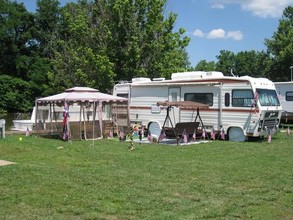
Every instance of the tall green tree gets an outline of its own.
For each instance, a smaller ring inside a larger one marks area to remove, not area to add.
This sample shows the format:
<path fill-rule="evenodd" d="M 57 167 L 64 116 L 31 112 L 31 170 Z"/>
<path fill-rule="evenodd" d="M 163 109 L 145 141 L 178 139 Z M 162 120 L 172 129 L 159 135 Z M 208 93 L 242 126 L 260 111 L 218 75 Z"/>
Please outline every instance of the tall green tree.
<path fill-rule="evenodd" d="M 106 53 L 108 45 L 103 43 L 107 42 L 103 38 L 103 29 L 100 31 L 103 26 L 94 14 L 94 3 L 84 0 L 76 3 L 70 3 L 63 7 L 61 13 L 60 37 L 56 41 L 57 46 L 54 51 L 54 58 L 52 61 L 53 69 L 48 75 L 50 84 L 52 88 L 55 88 L 59 91 L 72 86 L 87 86 L 97 88 L 102 91 L 106 91 L 114 85 L 114 78 L 113 65 L 110 61 Z"/>
<path fill-rule="evenodd" d="M 268 54 L 267 53 L 263 51 L 259 52 L 259 51 L 252 50 L 250 51 L 242 51 L 238 53 L 234 56 L 234 68 L 233 70 L 236 75 L 241 76 L 247 75 L 255 77 L 269 77 L 269 73 L 271 66 L 271 60 Z"/>
<path fill-rule="evenodd" d="M 31 50 L 32 28 L 34 24 L 34 20 L 33 15 L 26 10 L 23 4 L 20 4 L 16 2 L 12 2 L 8 0 L 2 0 L 0 3 L 0 58 L 0 74 L 8 74 L 13 76 L 18 77 L 24 80 L 28 80 L 28 72 L 29 66 L 31 62 Z"/>
<path fill-rule="evenodd" d="M 32 39 L 35 44 L 33 48 L 32 58 L 32 62 L 29 71 L 30 82 L 34 97 L 46 96 L 56 92 L 56 88 L 51 87 L 48 82 L 48 75 L 52 70 L 53 63 L 51 61 L 55 59 L 54 55 L 54 51 L 57 46 L 56 41 L 59 37 L 60 15 L 60 4 L 58 0 L 37 0 L 36 3 L 37 5 L 36 12 L 34 15 L 34 19 L 35 23 L 33 31 L 34 34 Z"/>
<path fill-rule="evenodd" d="M 279 81 L 290 80 L 290 66 L 293 66 L 293 6 L 289 6 L 284 9 L 282 18 L 280 19 L 278 29 L 273 35 L 271 39 L 266 39 L 265 42 L 267 49 L 273 60 L 273 63 L 271 71 L 271 78 L 275 81 Z"/>
<path fill-rule="evenodd" d="M 115 81 L 120 80 L 129 80 L 135 76 L 160 77 L 170 77 L 171 73 L 177 71 L 181 71 L 187 68 L 189 64 L 187 55 L 185 48 L 189 42 L 189 38 L 183 36 L 185 30 L 181 29 L 177 32 L 173 32 L 174 24 L 176 20 L 176 14 L 170 14 L 166 19 L 163 14 L 165 0 L 102 0 L 93 2 L 85 0 L 80 0 L 75 3 L 69 3 L 61 10 L 61 24 L 60 29 L 62 33 L 57 41 L 57 46 L 54 52 L 53 69 L 49 75 L 49 81 L 52 88 L 59 88 L 68 87 L 71 85 L 85 85 L 94 87 L 104 91 L 111 89 Z"/>
<path fill-rule="evenodd" d="M 235 54 L 233 52 L 226 50 L 221 50 L 220 53 L 221 54 L 216 56 L 216 57 L 218 60 L 216 64 L 216 70 L 221 72 L 225 75 L 231 75 L 231 71 L 233 74 L 235 67 Z"/>
<path fill-rule="evenodd" d="M 29 111 L 34 103 L 34 99 L 29 81 L 30 81 L 30 69 L 33 62 L 32 56 L 34 44 L 33 37 L 34 18 L 33 14 L 27 11 L 22 3 L 20 4 L 15 1 L 3 0 L 0 3 L 0 82 L 0 109 L 4 109 L 10 112 L 21 111 Z"/>
<path fill-rule="evenodd" d="M 36 1 L 37 7 L 35 15 L 35 25 L 36 29 L 35 32 L 36 40 L 38 45 L 39 53 L 46 57 L 50 58 L 53 57 L 53 51 L 55 47 L 55 43 L 57 38 L 58 38 L 59 33 L 60 15 L 60 10 L 59 6 L 60 4 L 58 0 L 38 0 Z"/>
<path fill-rule="evenodd" d="M 2 74 L 1 76 L 0 74 L 0 109 L 4 109 L 8 111 L 9 112 L 27 112 L 31 110 L 32 108 L 32 103 L 34 103 L 34 99 L 32 95 L 31 88 L 29 83 L 17 77 Z"/>
<path fill-rule="evenodd" d="M 195 66 L 193 70 L 198 71 L 214 71 L 216 68 L 216 63 L 213 61 L 207 62 L 206 60 L 202 60 L 198 62 L 196 66 Z"/>
<path fill-rule="evenodd" d="M 97 1 L 98 7 L 102 8 L 110 22 L 106 25 L 111 34 L 110 43 L 110 59 L 114 64 L 114 70 L 117 75 L 115 80 L 122 79 L 130 79 L 135 76 L 161 77 L 159 76 L 169 77 L 172 72 L 185 69 L 188 65 L 188 61 L 184 49 L 188 44 L 190 39 L 182 36 L 185 31 L 182 27 L 178 32 L 173 32 L 174 26 L 177 16 L 171 12 L 167 17 L 164 17 L 164 6 L 167 0 L 110 0 L 108 1 Z"/>

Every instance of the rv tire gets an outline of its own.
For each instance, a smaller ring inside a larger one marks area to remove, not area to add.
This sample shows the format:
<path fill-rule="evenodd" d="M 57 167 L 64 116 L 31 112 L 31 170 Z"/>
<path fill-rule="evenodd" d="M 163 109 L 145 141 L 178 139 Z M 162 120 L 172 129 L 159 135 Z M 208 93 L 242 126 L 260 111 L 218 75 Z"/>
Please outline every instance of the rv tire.
<path fill-rule="evenodd" d="M 242 129 L 238 127 L 231 127 L 230 129 L 229 127 L 228 133 L 229 141 L 238 142 L 244 142 L 246 138 Z"/>
<path fill-rule="evenodd" d="M 151 122 L 150 122 L 148 126 L 148 129 L 153 137 L 158 138 L 161 132 L 161 127 L 159 123 L 155 121 Z"/>

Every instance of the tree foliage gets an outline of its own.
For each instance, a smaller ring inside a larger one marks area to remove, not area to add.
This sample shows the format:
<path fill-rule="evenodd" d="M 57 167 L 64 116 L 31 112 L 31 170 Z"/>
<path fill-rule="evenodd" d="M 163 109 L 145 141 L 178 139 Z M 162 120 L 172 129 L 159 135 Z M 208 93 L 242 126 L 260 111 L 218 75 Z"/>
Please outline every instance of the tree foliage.
<path fill-rule="evenodd" d="M 283 12 L 282 18 L 279 22 L 279 25 L 277 30 L 273 35 L 271 39 L 265 39 L 265 43 L 268 49 L 268 53 L 271 55 L 273 60 L 271 72 L 271 77 L 277 81 L 290 80 L 290 71 L 289 67 L 293 65 L 293 6 L 288 6 Z"/>
<path fill-rule="evenodd" d="M 173 13 L 166 14 L 164 10 L 167 0 L 77 0 L 77 2 L 71 2 L 61 7 L 59 0 L 36 0 L 37 8 L 35 13 L 28 12 L 22 3 L 18 3 L 13 0 L 1 0 L 0 5 L 0 97 L 0 108 L 6 109 L 10 111 L 25 111 L 32 107 L 36 97 L 47 96 L 74 86 L 89 86 L 104 92 L 110 91 L 115 81 L 124 80 L 129 80 L 137 76 L 170 78 L 172 73 L 190 70 L 220 71 L 227 75 L 235 74 L 239 76 L 248 75 L 259 77 L 267 77 L 274 81 L 281 80 L 286 80 L 290 77 L 289 67 L 293 65 L 293 10 L 291 6 L 285 9 L 277 31 L 273 34 L 272 38 L 264 40 L 268 51 L 243 51 L 236 53 L 225 50 L 220 51 L 216 61 L 209 62 L 204 60 L 200 61 L 195 67 L 191 67 L 186 49 L 191 38 L 186 37 L 184 27 L 174 31 L 177 15 Z"/>
<path fill-rule="evenodd" d="M 151 78 L 163 76 L 168 77 L 173 71 L 183 70 L 189 65 L 187 55 L 185 49 L 189 42 L 189 38 L 181 36 L 186 32 L 182 28 L 178 32 L 172 33 L 176 19 L 176 14 L 171 14 L 165 19 L 163 15 L 165 0 L 119 0 L 97 1 L 93 2 L 85 0 L 81 0 L 76 3 L 67 4 L 61 11 L 60 37 L 57 41 L 57 46 L 54 52 L 54 58 L 52 61 L 54 68 L 48 75 L 51 86 L 57 88 L 57 90 L 75 85 L 84 85 L 94 87 L 104 91 L 111 89 L 115 81 L 122 80 L 129 80 L 135 76 L 146 76 Z"/>
<path fill-rule="evenodd" d="M 177 16 L 172 13 L 168 15 L 164 15 L 164 7 L 167 0 L 80 0 L 68 3 L 61 7 L 59 0 L 36 0 L 37 9 L 35 13 L 28 12 L 22 3 L 10 0 L 2 0 L 0 4 L 0 56 L 1 60 L 0 67 L 0 74 L 2 82 L 14 88 L 18 84 L 18 89 L 11 89 L 20 93 L 23 100 L 23 104 L 8 90 L 3 90 L 2 108 L 6 108 L 6 99 L 11 97 L 11 103 L 16 106 L 7 105 L 8 110 L 24 110 L 28 108 L 27 101 L 32 102 L 37 97 L 49 95 L 74 86 L 89 86 L 104 91 L 110 91 L 116 80 L 129 80 L 135 76 L 160 77 L 170 77 L 172 72 L 185 70 L 190 64 L 185 49 L 191 39 L 183 36 L 185 31 L 182 27 L 177 32 L 173 31 Z"/>
<path fill-rule="evenodd" d="M 252 50 L 250 51 L 242 51 L 235 54 L 233 52 L 229 51 L 222 50 L 218 56 L 217 55 L 218 61 L 216 64 L 216 70 L 222 72 L 226 75 L 244 76 L 247 75 L 255 77 L 266 77 L 270 78 L 271 60 L 270 56 L 266 52 L 262 51 L 261 52 Z"/>
<path fill-rule="evenodd" d="M 220 53 L 220 55 L 216 56 L 218 60 L 217 64 L 216 65 L 216 70 L 222 72 L 226 75 L 229 75 L 232 70 L 232 73 L 235 67 L 235 54 L 233 52 L 225 50 L 221 50 Z"/>
<path fill-rule="evenodd" d="M 203 60 L 199 61 L 195 67 L 194 66 L 193 70 L 198 71 L 214 71 L 216 68 L 216 63 L 214 61 L 208 62 L 206 60 Z"/>
<path fill-rule="evenodd" d="M 33 16 L 31 13 L 27 12 L 23 4 L 19 4 L 15 2 L 11 2 L 6 0 L 0 2 L 0 61 L 1 59 L 0 68 L 0 74 L 9 74 L 15 77 L 20 78 L 24 80 L 28 80 L 28 76 L 27 74 L 31 61 L 31 53 L 30 42 L 32 38 Z"/>
<path fill-rule="evenodd" d="M 30 85 L 30 83 L 23 80 L 19 78 L 10 76 L 8 75 L 0 75 L 0 109 L 4 109 L 10 112 L 16 112 L 18 111 L 27 112 L 32 109 L 32 104 L 30 103 L 34 103 L 34 100 L 32 96 Z"/>

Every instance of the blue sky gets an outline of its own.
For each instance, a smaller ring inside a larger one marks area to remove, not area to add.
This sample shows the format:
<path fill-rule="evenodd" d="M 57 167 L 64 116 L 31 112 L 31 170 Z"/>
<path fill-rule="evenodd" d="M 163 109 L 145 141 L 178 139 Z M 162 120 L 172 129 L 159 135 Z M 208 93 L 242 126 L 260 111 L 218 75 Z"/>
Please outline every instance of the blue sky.
<path fill-rule="evenodd" d="M 181 27 L 186 30 L 186 36 L 190 37 L 191 41 L 187 49 L 192 66 L 196 65 L 200 60 L 213 61 L 217 61 L 216 57 L 221 50 L 228 50 L 237 53 L 241 51 L 257 50 L 256 51 L 266 50 L 264 43 L 265 39 L 271 38 L 278 27 L 284 8 L 293 4 L 293 0 L 168 0 L 164 13 L 174 12 L 178 15 L 175 27 L 175 31 Z M 16 0 L 19 2 L 23 2 L 28 10 L 35 11 L 35 0 Z M 67 2 L 77 0 L 59 0 L 62 6 Z"/>

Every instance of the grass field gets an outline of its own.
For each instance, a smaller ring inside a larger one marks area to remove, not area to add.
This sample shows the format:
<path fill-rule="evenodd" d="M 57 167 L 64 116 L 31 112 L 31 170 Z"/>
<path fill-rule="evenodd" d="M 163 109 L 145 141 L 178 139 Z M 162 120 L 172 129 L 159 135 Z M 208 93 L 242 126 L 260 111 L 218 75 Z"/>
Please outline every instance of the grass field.
<path fill-rule="evenodd" d="M 121 142 L 107 139 L 95 141 L 82 141 L 64 142 L 60 140 L 37 137 L 24 137 L 20 142 L 17 135 L 8 135 L 5 140 L 0 140 L 0 159 L 14 162 L 18 164 L 0 167 L 0 219 L 105 219 L 109 220 L 132 219 L 242 219 L 293 219 L 293 136 L 287 137 L 281 133 L 273 137 L 272 143 L 256 141 L 252 142 L 236 143 L 225 141 L 216 141 L 208 143 L 184 146 L 171 146 L 159 144 L 135 144 L 135 151 L 128 151 L 129 142 Z"/>

